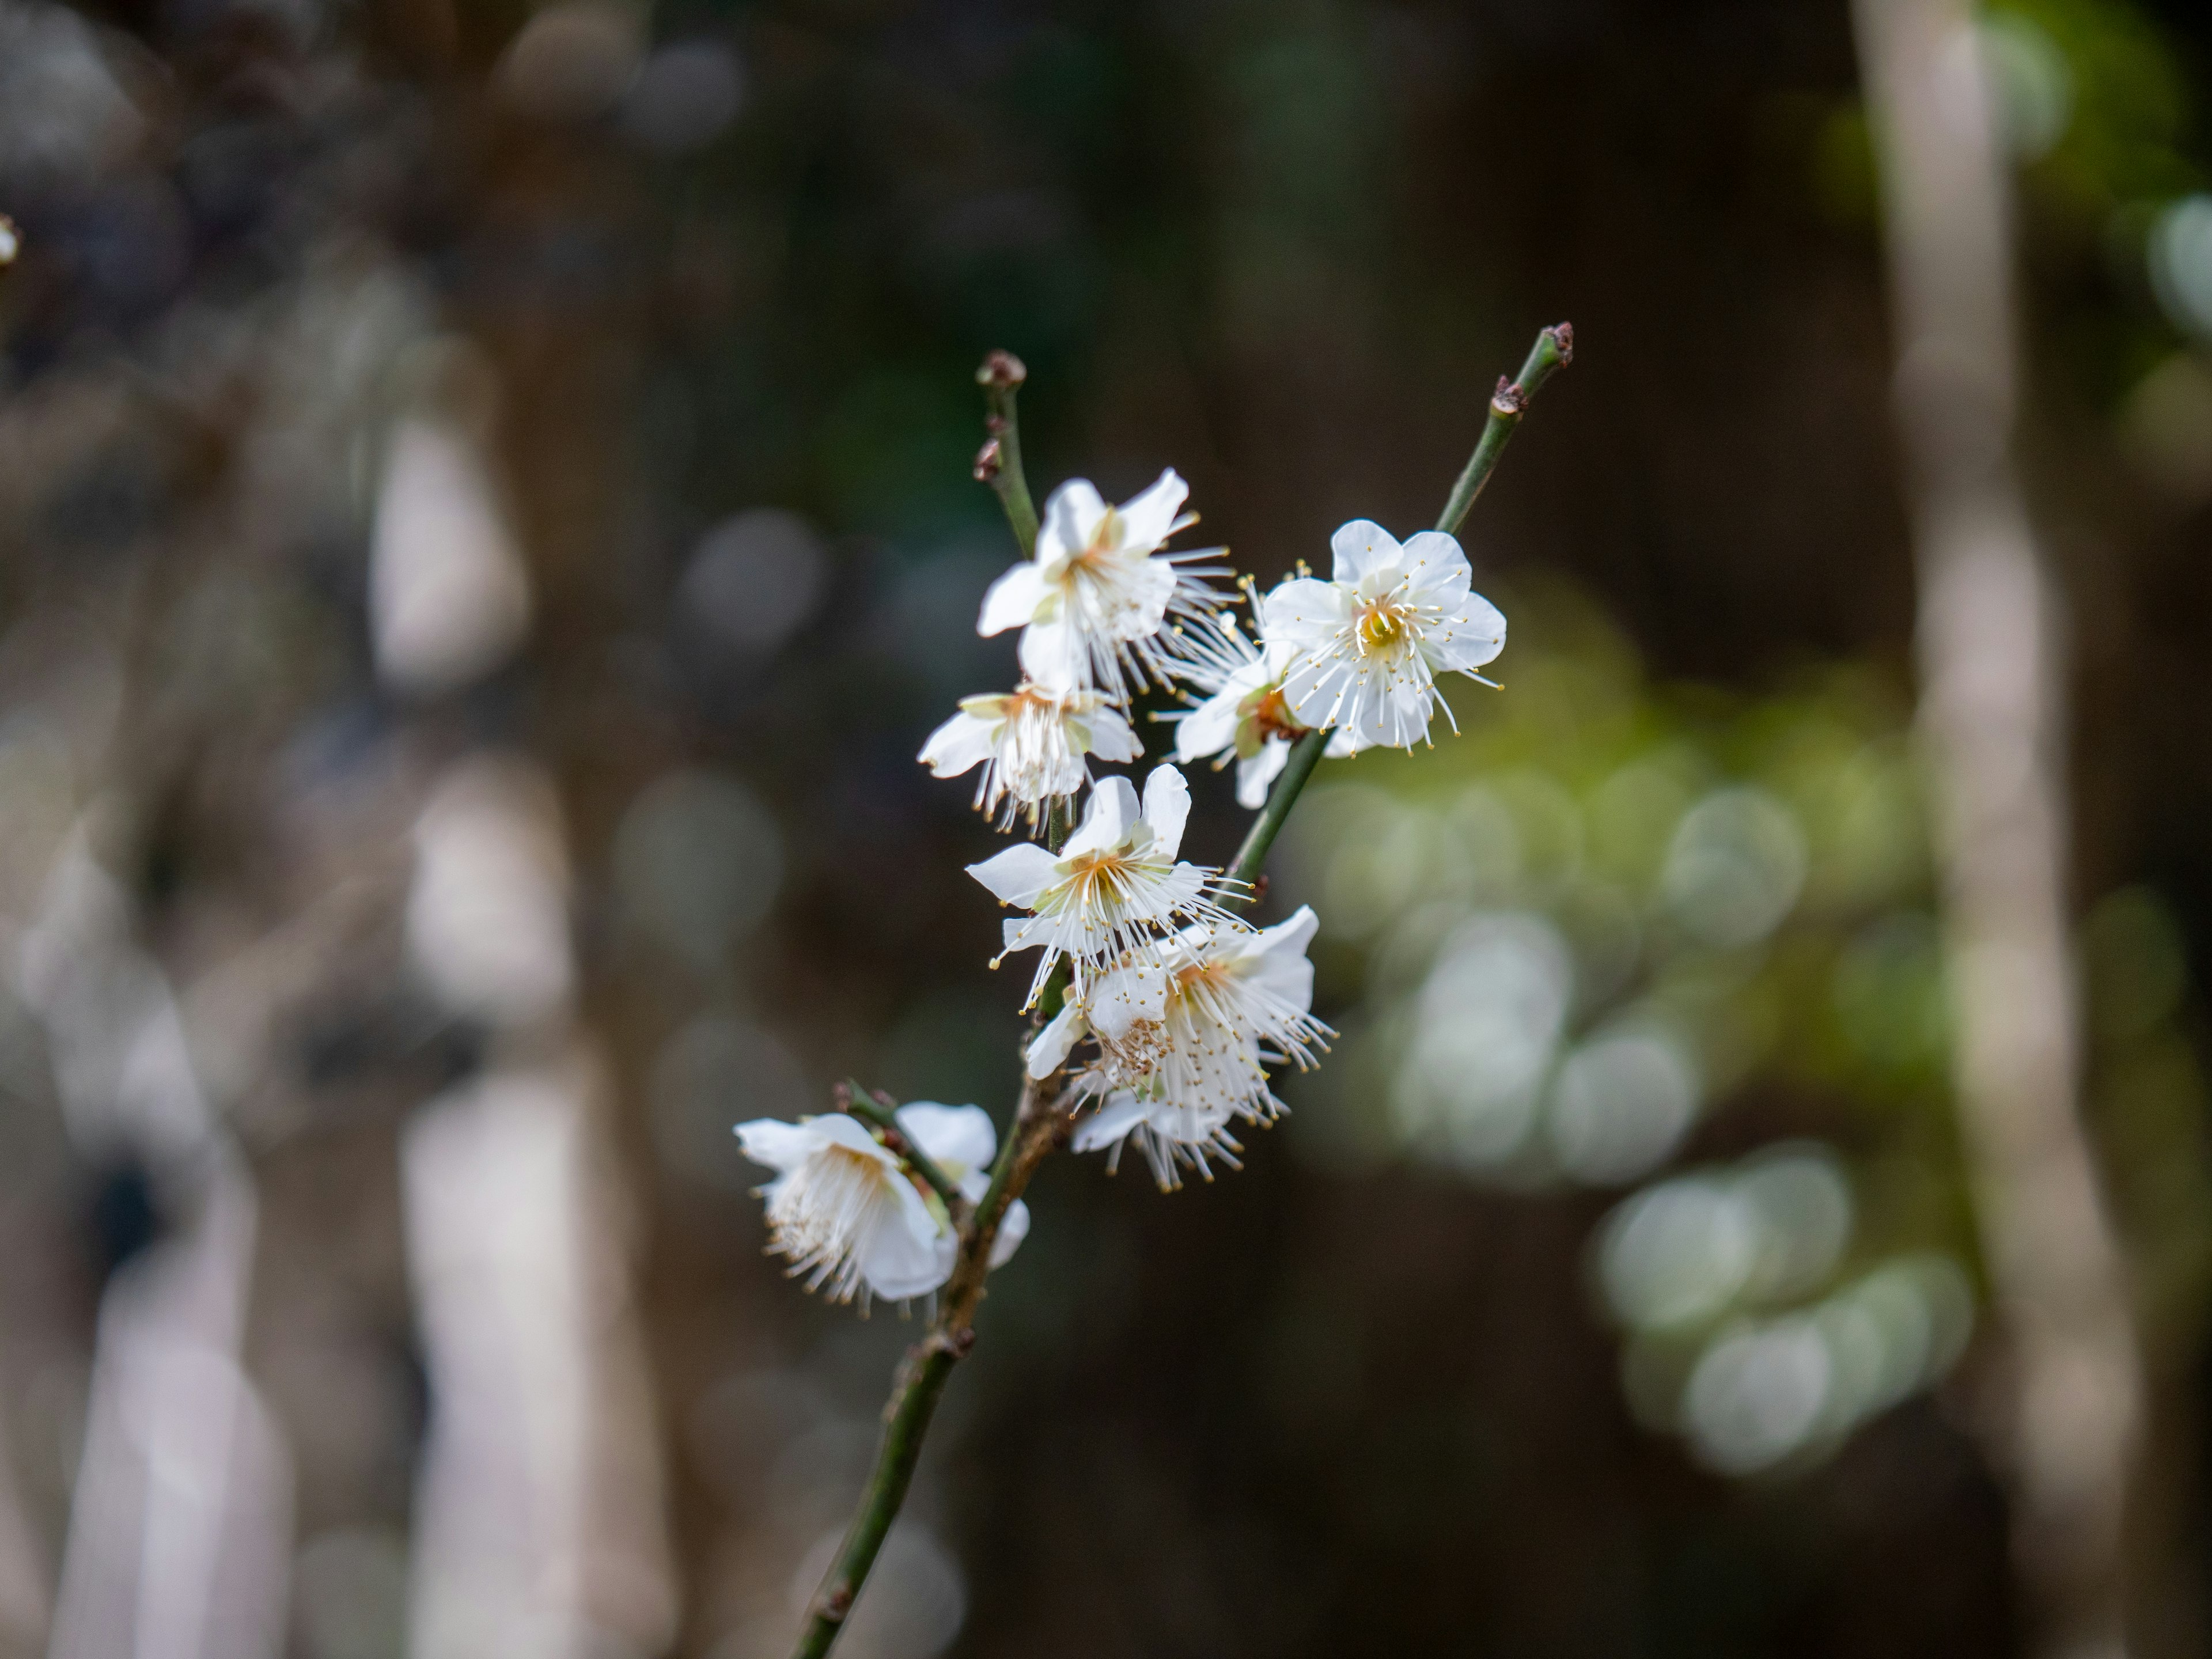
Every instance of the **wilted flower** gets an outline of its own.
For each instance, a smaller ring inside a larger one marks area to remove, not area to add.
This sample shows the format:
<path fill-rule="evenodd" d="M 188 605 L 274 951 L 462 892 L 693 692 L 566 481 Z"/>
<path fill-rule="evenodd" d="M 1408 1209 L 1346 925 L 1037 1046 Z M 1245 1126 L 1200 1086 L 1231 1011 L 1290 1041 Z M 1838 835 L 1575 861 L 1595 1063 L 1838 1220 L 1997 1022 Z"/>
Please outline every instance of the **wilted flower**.
<path fill-rule="evenodd" d="M 1000 901 L 1033 912 L 1028 919 L 1004 924 L 1004 954 L 1040 945 L 1044 951 L 1028 999 L 1033 1004 L 1061 956 L 1073 957 L 1081 973 L 1100 973 L 1155 944 L 1176 923 L 1235 925 L 1218 902 L 1225 891 L 1217 870 L 1176 861 L 1189 805 L 1188 786 L 1176 768 L 1162 765 L 1148 779 L 1141 810 L 1133 787 L 1121 776 L 1110 776 L 1093 786 L 1083 823 L 1056 854 L 1032 842 L 1018 845 L 967 869 Z"/>
<path fill-rule="evenodd" d="M 939 777 L 957 775 L 981 764 L 975 805 L 1006 829 L 1020 812 L 1036 824 L 1046 801 L 1078 793 L 1089 777 L 1087 757 L 1125 763 L 1140 757 L 1142 747 L 1126 720 L 1097 691 L 1060 689 L 1026 678 L 1012 694 L 964 697 L 958 714 L 933 731 L 918 758 Z"/>
<path fill-rule="evenodd" d="M 942 1203 L 857 1119 L 841 1112 L 789 1121 L 762 1118 L 737 1126 L 744 1156 L 778 1173 L 760 1192 L 766 1200 L 771 1251 L 784 1255 L 811 1291 L 825 1287 L 831 1300 L 904 1299 L 935 1290 L 950 1277 L 957 1243 Z M 983 1195 L 997 1139 L 990 1118 L 978 1108 L 913 1102 L 895 1114 L 901 1129 L 973 1202 Z M 1027 1209 L 1018 1200 L 1009 1207 L 993 1251 L 993 1267 L 1009 1258 L 1029 1229 Z"/>
<path fill-rule="evenodd" d="M 1065 483 L 1047 500 L 1031 559 L 1009 568 L 987 592 L 977 628 L 986 636 L 1019 626 L 1030 630 L 1024 655 L 1055 662 L 1054 681 L 1098 687 L 1117 702 L 1127 702 L 1133 684 L 1170 679 L 1176 672 L 1173 637 L 1161 633 L 1170 618 L 1197 620 L 1209 614 L 1215 597 L 1202 579 L 1215 570 L 1190 567 L 1220 554 L 1220 548 L 1173 554 L 1158 551 L 1168 538 L 1197 520 L 1179 512 L 1188 493 L 1186 483 L 1170 468 L 1143 493 L 1118 507 L 1108 504 L 1087 479 Z"/>
<path fill-rule="evenodd" d="M 1355 747 L 1408 747 L 1425 738 L 1439 699 L 1435 674 L 1452 671 L 1480 678 L 1475 671 L 1496 658 L 1505 642 L 1506 620 L 1488 601 L 1470 592 L 1471 570 L 1456 539 L 1437 531 L 1420 532 L 1401 545 L 1380 526 L 1364 520 L 1348 522 L 1334 533 L 1333 580 L 1302 578 L 1286 581 L 1267 596 L 1261 609 L 1266 636 L 1285 650 L 1284 697 L 1291 715 L 1301 726 L 1341 727 Z"/>

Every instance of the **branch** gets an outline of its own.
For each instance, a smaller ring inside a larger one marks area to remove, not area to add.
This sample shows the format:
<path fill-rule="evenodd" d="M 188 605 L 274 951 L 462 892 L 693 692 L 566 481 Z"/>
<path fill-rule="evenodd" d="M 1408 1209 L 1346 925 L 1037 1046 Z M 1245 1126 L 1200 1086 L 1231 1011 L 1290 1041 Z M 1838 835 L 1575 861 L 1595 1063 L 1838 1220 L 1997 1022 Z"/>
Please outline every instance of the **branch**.
<path fill-rule="evenodd" d="M 872 1093 L 851 1079 L 836 1085 L 833 1091 L 838 1108 L 874 1128 L 885 1148 L 897 1157 L 943 1200 L 957 1221 L 967 1204 L 957 1188 L 927 1154 L 900 1127 L 896 1115 L 896 1103 L 887 1096 Z"/>
<path fill-rule="evenodd" d="M 951 1370 L 975 1346 L 974 1322 L 1003 1220 L 1044 1158 L 1063 1142 L 1073 1126 L 1055 1075 L 1042 1081 L 1025 1079 L 1015 1118 L 994 1163 L 985 1195 L 970 1208 L 953 1210 L 958 1226 L 957 1255 L 928 1331 L 903 1359 L 886 1414 L 885 1431 L 870 1480 L 836 1561 L 811 1604 L 793 1659 L 824 1659 L 840 1633 L 908 1490 L 927 1431 Z M 1037 522 L 1021 465 L 1013 398 L 1026 372 L 1011 354 L 994 351 L 976 377 L 990 396 L 989 439 L 977 458 L 974 476 L 994 488 L 1024 553 L 1033 555 Z M 1516 382 L 1501 382 L 1485 433 L 1452 495 L 1443 528 L 1452 529 L 1464 518 L 1538 386 L 1571 356 L 1571 330 L 1565 324 L 1543 331 Z M 1265 857 L 1326 748 L 1329 733 L 1313 730 L 1301 736 L 1229 873 L 1245 887 L 1242 902 L 1255 902 Z M 881 1130 L 896 1131 L 896 1121 L 881 1106 L 869 1111 L 856 1085 L 842 1086 L 849 1109 Z M 1054 811 L 1045 820 L 1048 842 L 1066 834 L 1065 820 Z M 912 1152 L 900 1152 L 933 1187 L 945 1190 Z"/>
<path fill-rule="evenodd" d="M 988 409 L 986 423 L 989 436 L 974 462 L 973 477 L 994 488 L 1024 557 L 1033 556 L 1040 522 L 1027 483 L 1022 459 L 1016 407 L 1017 392 L 1026 378 L 1025 366 L 1013 355 L 1002 349 L 992 351 L 977 372 L 976 380 L 986 390 Z"/>
<path fill-rule="evenodd" d="M 1006 1214 L 1042 1159 L 1062 1141 L 1072 1121 L 1058 1103 L 1056 1076 L 1042 1082 L 1026 1081 L 1013 1123 L 993 1168 L 989 1188 L 961 1228 L 954 1270 L 939 1295 L 939 1310 L 927 1334 L 905 1356 L 887 1413 L 884 1435 L 862 1500 L 835 1563 L 812 1601 L 793 1659 L 824 1659 L 842 1628 L 909 1488 L 926 1433 L 954 1365 L 973 1349 L 974 1316 L 983 1294 L 992 1253 Z"/>
<path fill-rule="evenodd" d="M 1437 528 L 1454 534 L 1486 482 L 1538 390 L 1558 369 L 1573 360 L 1572 325 L 1564 323 L 1540 331 L 1516 380 L 1501 380 L 1491 404 L 1489 418 L 1476 447 L 1451 493 Z M 1261 812 L 1252 825 L 1228 873 L 1231 881 L 1243 887 L 1236 902 L 1255 904 L 1260 896 L 1264 860 L 1326 749 L 1328 733 L 1313 730 L 1298 739 Z"/>
<path fill-rule="evenodd" d="M 1264 860 L 1297 798 L 1322 756 L 1330 737 L 1327 731 L 1309 731 L 1297 741 L 1261 811 L 1251 827 L 1228 874 L 1231 883 L 1242 884 L 1243 890 L 1236 895 L 1235 902 L 1255 905 L 1261 896 L 1259 889 Z"/>
<path fill-rule="evenodd" d="M 1490 404 L 1489 417 L 1476 447 L 1452 490 L 1436 529 L 1455 535 L 1486 482 L 1537 392 L 1555 371 L 1573 361 L 1573 334 L 1571 324 L 1564 323 L 1541 330 L 1517 378 L 1510 382 L 1501 378 Z"/>

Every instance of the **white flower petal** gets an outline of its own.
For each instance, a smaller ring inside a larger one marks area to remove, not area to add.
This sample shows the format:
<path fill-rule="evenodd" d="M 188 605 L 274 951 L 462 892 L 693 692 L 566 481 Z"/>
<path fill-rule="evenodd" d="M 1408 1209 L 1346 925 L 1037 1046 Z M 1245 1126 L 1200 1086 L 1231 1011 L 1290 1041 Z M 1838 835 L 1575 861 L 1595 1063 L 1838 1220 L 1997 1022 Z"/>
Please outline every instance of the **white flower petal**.
<path fill-rule="evenodd" d="M 1504 647 L 1507 621 L 1498 609 L 1482 596 L 1469 593 L 1458 611 L 1444 618 L 1424 641 L 1422 649 L 1438 670 L 1468 672 L 1494 660 Z"/>
<path fill-rule="evenodd" d="M 1009 1204 L 1001 1221 L 999 1232 L 994 1241 L 988 1266 L 995 1270 L 1008 1261 L 1028 1235 L 1030 1228 L 1030 1218 L 1028 1207 L 1023 1200 L 1017 1199 Z"/>
<path fill-rule="evenodd" d="M 1064 844 L 1060 855 L 1062 862 L 1121 845 L 1141 814 L 1135 790 L 1127 779 L 1115 775 L 1102 780 L 1092 787 L 1082 824 Z"/>
<path fill-rule="evenodd" d="M 1272 737 L 1265 742 L 1258 754 L 1237 763 L 1236 796 L 1240 806 L 1255 811 L 1265 805 L 1271 786 L 1287 763 L 1291 745 L 1287 740 Z"/>
<path fill-rule="evenodd" d="M 1085 1019 L 1082 1006 L 1072 1000 L 1064 1002 L 1060 1012 L 1033 1038 L 1027 1049 L 1026 1068 L 1029 1077 L 1041 1080 L 1061 1066 L 1083 1032 Z"/>
<path fill-rule="evenodd" d="M 1302 906 L 1291 917 L 1262 932 L 1244 948 L 1241 966 L 1244 977 L 1251 983 L 1303 1012 L 1311 1009 L 1314 972 L 1305 952 L 1317 928 L 1317 919 L 1310 907 Z"/>
<path fill-rule="evenodd" d="M 983 720 L 964 712 L 954 715 L 933 732 L 917 758 L 939 777 L 957 775 L 990 758 L 994 751 L 995 722 Z"/>
<path fill-rule="evenodd" d="M 1401 549 L 1398 564 L 1409 580 L 1409 596 L 1420 604 L 1437 604 L 1453 609 L 1471 582 L 1471 568 L 1457 539 L 1447 533 L 1427 530 L 1410 538 Z"/>
<path fill-rule="evenodd" d="M 1331 641 L 1352 617 L 1351 594 L 1334 584 L 1310 577 L 1284 581 L 1266 597 L 1261 605 L 1262 624 L 1271 643 L 1279 641 L 1289 651 L 1317 646 Z"/>
<path fill-rule="evenodd" d="M 735 1129 L 743 1154 L 750 1160 L 778 1172 L 788 1170 L 824 1145 L 824 1138 L 808 1123 L 795 1123 L 776 1119 L 759 1119 L 737 1125 Z"/>
<path fill-rule="evenodd" d="M 1018 658 L 1024 678 L 1061 696 L 1088 690 L 1089 654 L 1079 630 L 1065 620 L 1031 623 L 1024 628 L 1018 647 Z"/>
<path fill-rule="evenodd" d="M 929 1158 L 946 1167 L 950 1174 L 955 1165 L 964 1170 L 986 1168 L 991 1162 L 996 1149 L 996 1132 L 988 1114 L 975 1105 L 948 1106 L 929 1102 L 913 1102 L 899 1108 L 895 1116 L 901 1127 Z"/>
<path fill-rule="evenodd" d="M 1037 564 L 1046 570 L 1086 550 L 1109 507 L 1089 479 L 1075 478 L 1064 483 L 1049 495 L 1041 519 L 1036 550 Z"/>
<path fill-rule="evenodd" d="M 1133 728 L 1118 711 L 1103 706 L 1081 717 L 1079 722 L 1086 732 L 1091 753 L 1106 763 L 1128 763 L 1141 757 L 1143 749 Z"/>
<path fill-rule="evenodd" d="M 1071 1143 L 1074 1151 L 1081 1152 L 1105 1150 L 1121 1140 L 1146 1120 L 1146 1109 L 1132 1094 L 1124 1093 L 1115 1096 L 1077 1127 Z"/>
<path fill-rule="evenodd" d="M 1030 623 L 1051 592 L 1038 565 L 1031 562 L 1014 565 L 996 580 L 986 594 L 977 625 L 978 635 L 988 636 Z"/>
<path fill-rule="evenodd" d="M 1175 766 L 1164 764 L 1155 769 L 1146 781 L 1142 816 L 1154 835 L 1154 855 L 1172 860 L 1178 854 L 1190 808 L 1189 787 Z"/>
<path fill-rule="evenodd" d="M 1191 709 L 1177 724 L 1176 758 L 1187 764 L 1212 757 L 1233 744 L 1239 722 L 1238 706 L 1247 693 L 1233 684 Z"/>
<path fill-rule="evenodd" d="M 1056 862 L 1049 850 L 1033 843 L 1017 843 L 983 862 L 967 866 L 967 872 L 1004 903 L 1027 906 L 1056 879 Z"/>
<path fill-rule="evenodd" d="M 1334 580 L 1341 583 L 1356 583 L 1371 570 L 1394 562 L 1401 550 L 1397 540 L 1379 525 L 1366 520 L 1353 520 L 1340 526 L 1331 538 Z"/>
<path fill-rule="evenodd" d="M 1167 974 L 1158 962 L 1140 962 L 1103 975 L 1085 989 L 1083 1002 L 1085 1016 L 1092 1029 L 1109 1041 L 1118 1041 L 1139 1021 L 1158 1024 L 1163 1017 L 1167 994 Z"/>
<path fill-rule="evenodd" d="M 1123 527 L 1120 546 L 1132 551 L 1149 552 L 1164 542 L 1176 527 L 1176 518 L 1189 494 L 1188 483 L 1170 467 L 1144 491 L 1117 509 Z"/>
<path fill-rule="evenodd" d="M 855 1254 L 861 1273 L 875 1294 L 888 1300 L 904 1300 L 937 1290 L 950 1276 L 957 1255 L 957 1241 L 949 1230 L 940 1230 L 912 1183 L 902 1178 L 899 1183 L 905 1193 L 896 1220 L 888 1216 L 856 1243 Z"/>

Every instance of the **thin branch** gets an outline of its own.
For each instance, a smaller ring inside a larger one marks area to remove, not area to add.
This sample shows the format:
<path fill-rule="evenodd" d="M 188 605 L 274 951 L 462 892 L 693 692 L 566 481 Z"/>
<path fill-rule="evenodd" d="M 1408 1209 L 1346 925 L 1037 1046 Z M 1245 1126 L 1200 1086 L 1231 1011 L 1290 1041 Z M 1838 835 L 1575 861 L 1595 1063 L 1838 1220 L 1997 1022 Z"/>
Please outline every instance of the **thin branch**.
<path fill-rule="evenodd" d="M 896 1103 L 889 1097 L 868 1091 L 855 1081 L 849 1079 L 837 1085 L 833 1091 L 838 1108 L 874 1128 L 885 1148 L 899 1158 L 943 1200 L 957 1220 L 966 1203 L 957 1186 L 901 1127 L 896 1116 Z"/>
<path fill-rule="evenodd" d="M 1487 481 L 1537 392 L 1557 370 L 1573 361 L 1572 325 L 1565 322 L 1540 331 L 1516 380 L 1501 380 L 1490 405 L 1489 417 L 1475 448 L 1451 493 L 1437 527 L 1454 534 Z M 1263 860 L 1326 750 L 1329 734 L 1316 730 L 1298 738 L 1259 817 L 1255 820 L 1228 873 L 1231 882 L 1242 885 L 1236 902 L 1255 904 L 1263 891 Z"/>
<path fill-rule="evenodd" d="M 1012 353 L 1000 349 L 992 351 L 976 373 L 977 383 L 986 389 L 988 409 L 986 423 L 989 435 L 974 462 L 973 477 L 994 488 L 1024 557 L 1033 556 L 1040 522 L 1024 475 L 1016 405 L 1018 390 L 1026 379 L 1026 368 Z"/>
<path fill-rule="evenodd" d="M 1537 392 L 1555 371 L 1573 361 L 1573 331 L 1571 324 L 1564 323 L 1541 330 L 1518 376 L 1510 382 L 1501 378 L 1491 402 L 1487 422 L 1473 454 L 1452 490 L 1436 528 L 1449 535 L 1456 533 Z"/>
<path fill-rule="evenodd" d="M 990 1185 L 962 1227 L 954 1270 L 939 1295 L 939 1310 L 928 1331 L 903 1359 L 886 1414 L 885 1432 L 868 1484 L 836 1562 L 816 1595 L 794 1652 L 794 1659 L 821 1659 L 830 1652 L 864 1584 L 908 1490 L 929 1424 L 953 1368 L 974 1347 L 974 1316 L 984 1292 L 992 1254 L 1006 1213 L 1042 1160 L 1066 1136 L 1071 1121 L 1057 1099 L 1058 1076 L 1042 1082 L 1026 1081 L 1012 1126 L 993 1167 Z"/>
<path fill-rule="evenodd" d="M 1309 731 L 1297 741 L 1261 811 L 1253 823 L 1228 874 L 1232 883 L 1241 884 L 1233 902 L 1255 904 L 1261 896 L 1261 871 L 1267 854 L 1326 749 L 1330 736 L 1327 731 Z"/>

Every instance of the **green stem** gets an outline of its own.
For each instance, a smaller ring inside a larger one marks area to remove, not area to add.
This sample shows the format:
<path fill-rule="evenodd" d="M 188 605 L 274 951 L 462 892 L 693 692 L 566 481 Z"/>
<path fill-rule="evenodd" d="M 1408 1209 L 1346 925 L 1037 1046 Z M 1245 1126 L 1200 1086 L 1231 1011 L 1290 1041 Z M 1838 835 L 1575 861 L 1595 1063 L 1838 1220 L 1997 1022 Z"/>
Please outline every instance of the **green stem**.
<path fill-rule="evenodd" d="M 989 1187 L 961 1226 L 954 1270 L 939 1295 L 938 1311 L 923 1339 L 908 1352 L 887 1412 L 885 1430 L 873 1470 L 835 1564 L 813 1599 L 793 1659 L 823 1659 L 841 1632 L 910 1487 L 927 1431 L 951 1370 L 974 1347 L 974 1316 L 984 1292 L 991 1255 L 1006 1215 L 1042 1161 L 1059 1143 L 1069 1122 L 1056 1103 L 1058 1078 L 1027 1082 L 1005 1144 L 994 1163 Z"/>
<path fill-rule="evenodd" d="M 889 1097 L 876 1097 L 856 1081 L 849 1079 L 837 1086 L 836 1094 L 841 1109 L 876 1129 L 886 1149 L 898 1158 L 940 1197 L 957 1218 L 965 1204 L 957 1187 L 906 1133 L 897 1121 L 895 1104 L 886 1103 Z"/>
<path fill-rule="evenodd" d="M 1260 896 L 1257 888 L 1267 854 L 1326 749 L 1330 736 L 1326 731 L 1309 731 L 1297 741 L 1261 811 L 1253 823 L 1228 873 L 1231 881 L 1243 885 L 1236 896 L 1239 902 L 1255 904 Z"/>
<path fill-rule="evenodd" d="M 1452 490 L 1436 529 L 1455 535 L 1486 482 L 1537 392 L 1556 370 L 1572 361 L 1573 337 L 1571 325 L 1564 323 L 1541 330 L 1518 376 L 1510 382 L 1501 378 L 1490 405 L 1489 417 L 1476 447 Z"/>
<path fill-rule="evenodd" d="M 820 1659 L 830 1652 L 874 1562 L 908 1488 L 929 1423 L 958 1356 L 944 1347 L 931 1348 L 927 1340 L 910 1352 L 903 1367 L 904 1380 L 895 1397 L 875 1469 L 835 1567 L 817 1593 L 794 1653 L 794 1659 Z"/>
<path fill-rule="evenodd" d="M 974 477 L 991 485 L 997 495 L 1024 557 L 1034 557 L 1039 520 L 1026 480 L 1022 458 L 1016 404 L 1017 392 L 1026 378 L 1026 368 L 1011 352 L 994 349 L 976 373 L 977 383 L 985 388 L 988 409 L 986 425 L 990 435 L 975 459 Z"/>

